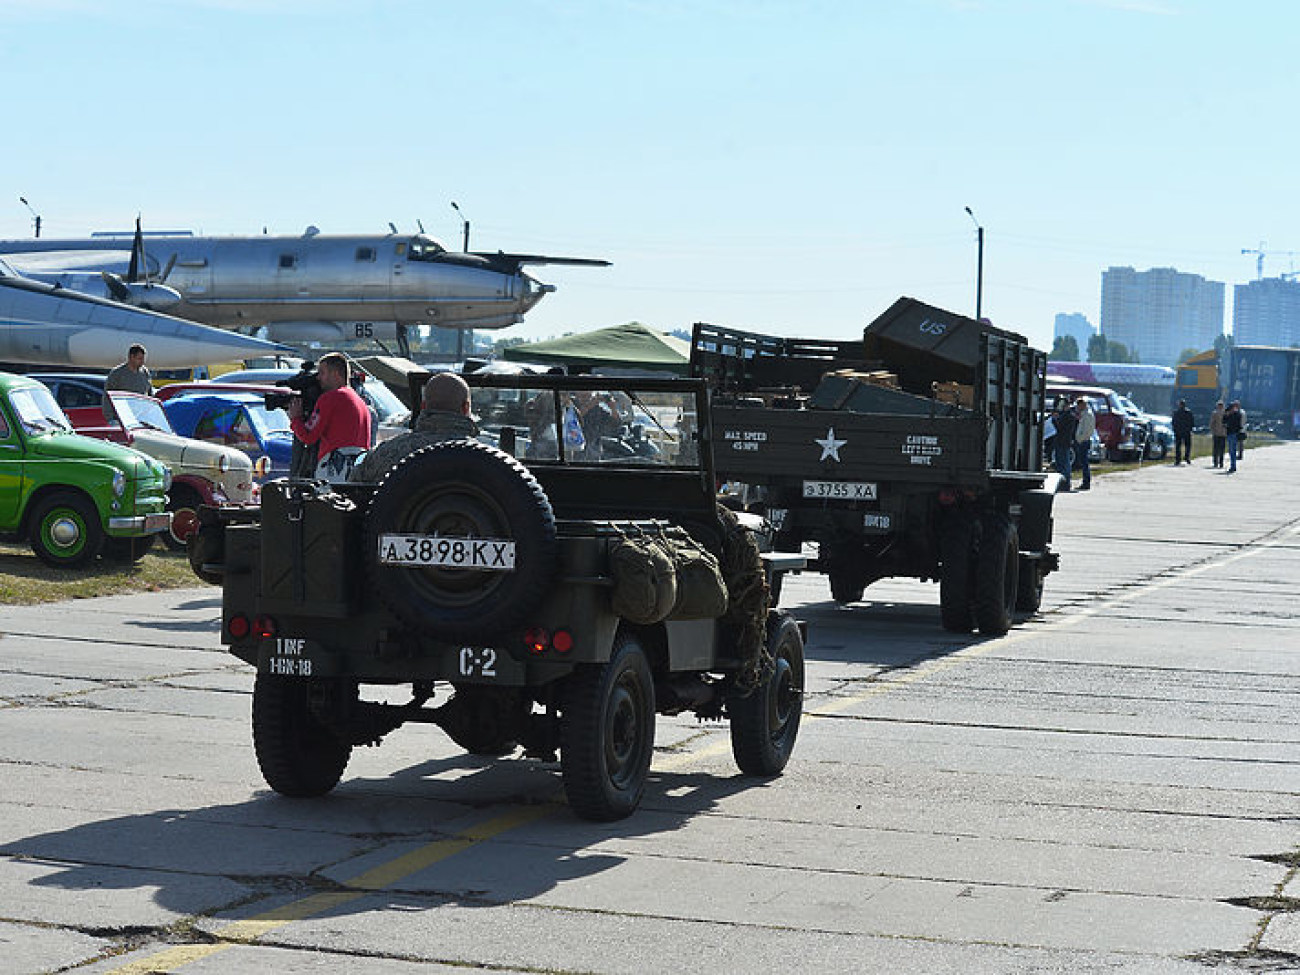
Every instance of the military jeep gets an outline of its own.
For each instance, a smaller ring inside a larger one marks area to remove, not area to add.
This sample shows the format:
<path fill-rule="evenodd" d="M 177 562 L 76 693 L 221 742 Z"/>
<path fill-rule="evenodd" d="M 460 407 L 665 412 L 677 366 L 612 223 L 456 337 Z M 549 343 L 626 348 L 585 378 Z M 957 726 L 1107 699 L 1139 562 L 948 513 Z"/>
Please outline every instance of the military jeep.
<path fill-rule="evenodd" d="M 307 797 L 328 793 L 341 780 L 353 746 L 375 743 L 405 722 L 435 723 L 470 754 L 558 760 L 569 805 L 583 818 L 612 821 L 632 813 L 642 796 L 653 752 L 655 713 L 729 720 L 733 753 L 742 772 L 765 777 L 781 773 L 793 749 L 802 711 L 804 632 L 791 616 L 768 608 L 770 586 L 800 559 L 762 555 L 749 525 L 716 503 L 707 386 L 699 381 L 469 375 L 480 438 L 441 440 L 413 431 L 377 483 L 271 482 L 264 487 L 261 510 L 205 510 L 189 556 L 198 573 L 223 585 L 222 638 L 232 653 L 257 668 L 252 713 L 254 749 L 267 784 L 284 796 Z M 375 685 L 411 685 L 411 700 L 399 704 L 370 699 Z"/>

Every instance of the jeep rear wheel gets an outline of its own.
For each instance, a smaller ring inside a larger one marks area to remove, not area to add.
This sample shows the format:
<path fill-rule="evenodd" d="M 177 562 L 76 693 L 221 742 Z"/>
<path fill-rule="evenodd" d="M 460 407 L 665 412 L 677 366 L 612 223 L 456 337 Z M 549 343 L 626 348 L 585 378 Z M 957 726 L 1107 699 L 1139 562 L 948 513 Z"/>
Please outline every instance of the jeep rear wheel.
<path fill-rule="evenodd" d="M 617 636 L 610 661 L 602 665 L 580 665 L 566 681 L 560 730 L 561 767 L 566 797 L 577 815 L 589 820 L 610 821 L 626 817 L 635 810 L 643 794 L 653 751 L 655 712 L 653 677 L 639 639 L 625 632 Z"/>
<path fill-rule="evenodd" d="M 253 737 L 256 756 L 265 781 L 276 792 L 291 798 L 308 798 L 326 794 L 337 785 L 350 759 L 351 745 L 340 741 L 313 713 L 310 702 L 313 687 L 321 683 L 312 679 L 260 674 L 255 679 L 252 712 Z M 346 690 L 355 695 L 355 686 Z"/>
<path fill-rule="evenodd" d="M 746 696 L 731 695 L 727 701 L 733 755 L 741 771 L 748 775 L 775 776 L 783 770 L 792 753 L 801 718 L 804 681 L 804 662 L 802 637 L 796 621 L 786 613 L 769 614 L 767 645 L 771 660 L 759 684 Z"/>
<path fill-rule="evenodd" d="M 485 444 L 461 440 L 439 444 L 416 451 L 398 463 L 377 487 L 366 516 L 366 550 L 373 590 L 397 617 L 420 632 L 446 640 L 481 640 L 524 622 L 545 597 L 553 580 L 558 553 L 554 513 L 542 487 L 522 463 Z M 386 536 L 411 536 L 429 540 L 437 547 L 445 539 L 462 552 L 480 546 L 456 544 L 460 540 L 514 543 L 514 567 L 436 564 L 412 565 L 384 563 L 380 546 Z"/>
<path fill-rule="evenodd" d="M 32 549 L 43 562 L 55 568 L 78 568 L 93 560 L 103 547 L 105 536 L 98 512 L 92 503 L 80 495 L 70 492 L 59 492 L 41 499 L 32 512 L 29 535 Z"/>

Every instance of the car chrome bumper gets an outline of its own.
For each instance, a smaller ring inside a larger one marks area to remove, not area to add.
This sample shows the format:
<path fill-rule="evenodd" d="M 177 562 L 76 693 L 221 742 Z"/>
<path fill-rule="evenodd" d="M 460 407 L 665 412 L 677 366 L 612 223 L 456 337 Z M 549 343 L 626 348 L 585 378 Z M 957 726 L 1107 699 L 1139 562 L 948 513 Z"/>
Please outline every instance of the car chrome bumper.
<path fill-rule="evenodd" d="M 148 534 L 167 530 L 170 526 L 172 516 L 170 512 L 160 512 L 139 516 L 110 518 L 108 522 L 109 529 L 113 531 L 135 531 Z"/>

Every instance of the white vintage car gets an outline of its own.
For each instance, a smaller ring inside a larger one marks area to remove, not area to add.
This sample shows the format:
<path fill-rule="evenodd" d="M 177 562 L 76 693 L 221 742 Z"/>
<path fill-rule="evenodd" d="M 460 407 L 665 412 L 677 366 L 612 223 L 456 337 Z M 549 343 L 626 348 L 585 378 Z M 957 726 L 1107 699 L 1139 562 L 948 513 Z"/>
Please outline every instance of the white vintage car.
<path fill-rule="evenodd" d="M 172 485 L 168 495 L 168 509 L 173 512 L 172 528 L 161 536 L 169 548 L 183 548 L 187 535 L 197 526 L 196 511 L 201 504 L 220 505 L 257 501 L 259 492 L 254 478 L 263 473 L 245 453 L 237 449 L 181 436 L 175 433 L 160 403 L 151 397 L 119 391 L 108 392 L 104 406 L 71 408 L 65 410 L 78 433 L 125 444 L 165 464 L 172 472 Z M 266 457 L 257 462 L 265 467 Z"/>

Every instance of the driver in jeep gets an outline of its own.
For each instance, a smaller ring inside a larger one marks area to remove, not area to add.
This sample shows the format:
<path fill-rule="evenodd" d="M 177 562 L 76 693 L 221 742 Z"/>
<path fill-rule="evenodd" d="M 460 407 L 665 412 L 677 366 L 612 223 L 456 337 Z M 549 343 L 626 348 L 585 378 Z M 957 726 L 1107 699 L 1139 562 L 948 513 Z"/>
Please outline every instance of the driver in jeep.
<path fill-rule="evenodd" d="M 470 390 L 464 379 L 453 373 L 435 373 L 424 385 L 422 397 L 422 408 L 413 430 L 395 437 L 378 445 L 352 470 L 349 481 L 371 483 L 377 481 L 405 457 L 424 447 L 454 439 L 476 439 L 480 431 L 470 415 Z"/>

